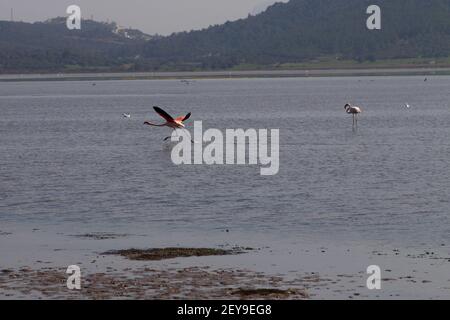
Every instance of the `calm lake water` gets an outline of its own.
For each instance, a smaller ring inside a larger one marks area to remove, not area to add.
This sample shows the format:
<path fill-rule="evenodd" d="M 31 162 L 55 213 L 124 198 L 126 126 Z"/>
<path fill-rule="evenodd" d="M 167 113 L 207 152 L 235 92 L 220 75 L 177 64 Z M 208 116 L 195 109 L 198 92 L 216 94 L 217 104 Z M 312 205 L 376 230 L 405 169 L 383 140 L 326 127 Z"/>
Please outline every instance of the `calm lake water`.
<path fill-rule="evenodd" d="M 347 240 L 361 242 L 392 243 L 407 246 L 448 243 L 450 236 L 450 77 L 429 77 L 426 83 L 422 77 L 351 77 L 341 78 L 198 80 L 187 86 L 178 80 L 152 81 L 97 81 L 94 87 L 91 82 L 0 82 L 0 225 L 24 225 L 38 228 L 49 227 L 66 232 L 112 231 L 122 233 L 189 234 L 210 239 L 227 229 L 238 235 L 308 239 Z M 187 128 L 192 129 L 193 120 L 203 120 L 203 128 L 255 128 L 280 129 L 280 172 L 274 176 L 260 176 L 259 166 L 174 166 L 170 159 L 170 151 L 162 139 L 171 133 L 169 129 L 144 126 L 143 120 L 161 121 L 152 108 L 153 104 L 162 106 L 174 116 L 192 112 Z M 364 110 L 357 131 L 352 130 L 352 118 L 343 111 L 345 102 L 361 105 Z M 131 119 L 122 118 L 122 113 L 131 113 Z"/>

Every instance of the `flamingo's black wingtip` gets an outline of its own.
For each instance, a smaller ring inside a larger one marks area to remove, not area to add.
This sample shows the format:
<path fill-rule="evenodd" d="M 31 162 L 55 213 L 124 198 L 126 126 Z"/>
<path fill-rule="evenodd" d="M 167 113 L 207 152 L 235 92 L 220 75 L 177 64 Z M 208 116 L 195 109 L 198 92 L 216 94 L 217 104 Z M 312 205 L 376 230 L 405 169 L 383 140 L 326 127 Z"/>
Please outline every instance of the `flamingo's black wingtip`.
<path fill-rule="evenodd" d="M 190 112 L 184 117 L 183 121 L 184 121 L 188 120 L 191 116 L 191 112 Z"/>

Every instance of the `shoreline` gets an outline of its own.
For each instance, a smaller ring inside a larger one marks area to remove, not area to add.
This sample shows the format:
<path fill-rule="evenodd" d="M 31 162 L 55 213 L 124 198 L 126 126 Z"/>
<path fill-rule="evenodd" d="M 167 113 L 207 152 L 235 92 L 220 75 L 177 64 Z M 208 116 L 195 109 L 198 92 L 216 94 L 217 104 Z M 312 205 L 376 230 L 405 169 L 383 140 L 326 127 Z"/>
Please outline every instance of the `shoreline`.
<path fill-rule="evenodd" d="M 67 73 L 45 74 L 0 74 L 0 82 L 37 81 L 66 81 L 121 80 L 160 80 L 205 79 L 224 79 L 228 78 L 232 79 L 247 78 L 291 78 L 300 77 L 304 78 L 313 77 L 376 76 L 419 76 L 450 75 L 450 67 L 432 68 L 394 68 L 360 69 L 316 69 L 306 70 L 302 69 L 296 70 L 261 70 L 239 71 L 197 71 L 175 72 L 131 72 L 91 73 Z"/>
<path fill-rule="evenodd" d="M 401 248 L 377 244 L 371 245 L 316 243 L 300 240 L 295 243 L 257 241 L 259 246 L 240 254 L 165 258 L 160 260 L 137 260 L 118 255 L 105 254 L 104 250 L 138 248 L 166 248 L 175 244 L 170 241 L 161 241 L 158 235 L 126 235 L 113 233 L 73 234 L 66 232 L 55 233 L 44 229 L 28 229 L 14 230 L 7 228 L 2 230 L 0 238 L 5 260 L 0 271 L 0 300 L 9 299 L 244 299 L 342 299 L 368 300 L 381 298 L 386 299 L 448 299 L 450 295 L 450 281 L 446 276 L 450 262 L 447 243 L 439 247 Z M 73 291 L 66 288 L 67 267 L 74 264 L 81 267 L 82 287 L 81 291 Z M 367 277 L 366 268 L 371 265 L 377 265 L 381 268 L 382 290 L 369 290 L 366 286 Z M 209 246 L 216 249 L 232 249 L 231 235 Z M 198 239 L 188 245 L 201 246 Z M 239 245 L 251 245 L 242 240 Z"/>

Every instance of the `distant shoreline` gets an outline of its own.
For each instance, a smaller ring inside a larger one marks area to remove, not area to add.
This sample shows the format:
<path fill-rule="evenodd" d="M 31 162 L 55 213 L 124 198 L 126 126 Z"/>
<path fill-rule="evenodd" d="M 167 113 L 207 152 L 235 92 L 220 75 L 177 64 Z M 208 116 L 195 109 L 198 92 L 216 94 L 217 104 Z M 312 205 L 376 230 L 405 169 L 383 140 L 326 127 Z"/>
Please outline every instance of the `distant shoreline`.
<path fill-rule="evenodd" d="M 332 69 L 290 70 L 259 70 L 237 71 L 202 71 L 180 72 L 126 72 L 122 73 L 118 72 L 104 73 L 68 73 L 46 74 L 0 74 L 0 82 L 15 81 L 66 81 L 121 80 L 153 80 L 176 79 L 214 79 L 237 78 L 252 78 L 315 77 L 331 77 L 354 76 L 398 76 L 415 75 L 420 76 L 443 75 L 450 75 L 450 67 L 445 67 L 441 68 L 390 68 L 368 69 Z"/>

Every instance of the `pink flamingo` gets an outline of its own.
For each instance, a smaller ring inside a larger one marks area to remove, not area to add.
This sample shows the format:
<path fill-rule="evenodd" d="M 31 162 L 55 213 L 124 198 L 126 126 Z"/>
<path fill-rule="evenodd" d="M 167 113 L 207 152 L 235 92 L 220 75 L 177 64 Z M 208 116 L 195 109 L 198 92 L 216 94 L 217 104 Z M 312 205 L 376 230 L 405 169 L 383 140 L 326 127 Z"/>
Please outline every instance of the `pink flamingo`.
<path fill-rule="evenodd" d="M 349 114 L 352 114 L 353 118 L 353 125 L 357 124 L 357 118 L 358 114 L 361 114 L 362 112 L 361 108 L 355 106 L 351 106 L 351 105 L 347 103 L 344 107 L 346 112 Z"/>
<path fill-rule="evenodd" d="M 166 112 L 160 108 L 156 106 L 153 106 L 154 110 L 163 118 L 166 120 L 166 123 L 160 124 L 154 124 L 147 121 L 144 122 L 145 126 L 146 125 L 161 127 L 168 127 L 174 129 L 174 130 L 179 129 L 184 129 L 185 127 L 184 123 L 183 122 L 189 119 L 191 115 L 191 113 L 186 114 L 188 115 L 178 117 L 176 118 L 175 119 Z M 171 137 L 169 136 L 164 139 L 164 141 L 165 141 Z"/>

